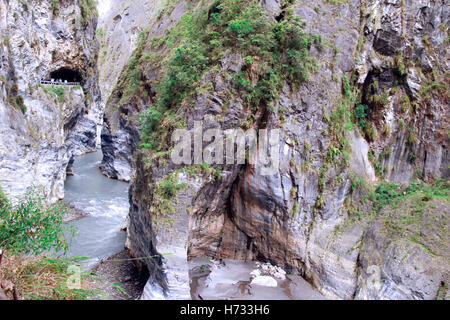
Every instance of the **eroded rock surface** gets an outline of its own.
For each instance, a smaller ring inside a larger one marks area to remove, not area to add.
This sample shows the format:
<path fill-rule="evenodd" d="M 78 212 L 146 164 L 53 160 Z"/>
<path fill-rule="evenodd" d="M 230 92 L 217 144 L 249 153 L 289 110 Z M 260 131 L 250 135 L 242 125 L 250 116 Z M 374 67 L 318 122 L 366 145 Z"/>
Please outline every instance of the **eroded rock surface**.
<path fill-rule="evenodd" d="M 368 215 L 360 219 L 355 218 L 355 214 L 371 212 L 370 206 L 358 201 L 368 195 L 364 190 L 355 190 L 355 174 L 370 184 L 383 180 L 405 183 L 418 175 L 427 182 L 439 178 L 448 179 L 448 92 L 444 87 L 448 77 L 448 57 L 447 46 L 449 7 L 445 1 L 364 1 L 351 0 L 336 4 L 321 0 L 305 1 L 298 0 L 281 7 L 277 1 L 263 1 L 263 5 L 277 21 L 283 19 L 283 11 L 288 9 L 306 21 L 306 31 L 322 36 L 322 46 L 313 46 L 310 53 L 318 60 L 318 70 L 311 74 L 308 81 L 295 88 L 288 81 L 274 103 L 275 110 L 260 109 L 253 116 L 253 128 L 281 128 L 280 165 L 274 175 L 263 175 L 261 165 L 227 165 L 213 168 L 220 171 L 220 179 L 206 179 L 191 198 L 188 206 L 174 204 L 178 215 L 182 211 L 189 216 L 187 251 L 189 259 L 212 257 L 216 259 L 261 260 L 280 266 L 291 274 L 304 277 L 327 298 L 342 299 L 364 298 L 379 299 L 433 299 L 444 282 L 448 283 L 448 262 L 443 251 L 438 250 L 432 255 L 422 247 L 428 241 L 401 237 L 402 245 L 392 240 L 392 230 L 381 231 L 380 221 Z M 141 87 L 139 94 L 123 101 L 127 72 L 125 68 L 107 104 L 118 107 L 106 114 L 103 145 L 108 175 L 125 180 L 132 167 L 130 200 L 131 204 L 127 246 L 134 256 L 148 256 L 156 253 L 158 246 L 152 220 L 158 183 L 179 168 L 163 155 L 154 156 L 146 151 L 137 151 L 140 140 L 138 114 L 156 103 L 158 82 L 162 75 L 161 61 L 149 59 L 141 68 Z M 180 108 L 176 115 L 184 119 L 184 127 L 193 133 L 195 121 L 203 121 L 204 129 L 216 128 L 227 129 L 240 127 L 249 115 L 242 97 L 233 90 L 232 76 L 243 69 L 245 58 L 231 50 L 224 53 L 219 64 L 204 74 L 189 107 Z M 361 103 L 367 105 L 367 128 L 346 125 L 346 135 L 351 148 L 348 163 L 327 165 L 327 153 L 334 150 L 331 115 L 346 97 L 346 78 L 356 87 L 361 95 Z M 161 7 L 161 15 L 154 17 L 145 43 L 151 43 L 170 29 L 188 10 L 208 7 L 180 1 L 168 9 Z M 162 265 L 148 260 L 146 264 L 156 281 L 165 278 L 155 270 Z M 164 55 L 166 48 L 162 46 L 143 49 L 147 53 Z M 396 259 L 405 255 L 416 261 L 416 271 L 406 262 L 399 263 Z M 372 282 L 374 272 L 386 281 L 380 288 Z M 429 272 L 422 280 L 420 274 L 426 264 Z M 448 203 L 443 201 L 442 212 L 449 212 Z"/>
<path fill-rule="evenodd" d="M 26 2 L 14 1 L 0 2 L 0 31 L 2 42 L 0 46 L 0 183 L 4 191 L 12 195 L 21 195 L 32 186 L 42 187 L 44 193 L 52 202 L 64 198 L 64 184 L 68 163 L 73 155 L 96 150 L 97 125 L 101 122 L 100 98 L 96 65 L 98 45 L 95 39 L 95 31 L 97 22 L 94 7 L 92 12 L 83 14 L 78 1 L 65 1 L 54 8 L 52 1 L 36 1 Z M 67 69 L 83 78 L 79 86 L 52 86 L 39 83 L 39 79 L 50 79 L 54 71 Z"/>
<path fill-rule="evenodd" d="M 105 124 L 102 134 L 102 148 L 105 155 L 101 168 L 104 174 L 109 177 L 129 182 L 132 169 L 132 162 L 130 156 L 135 152 L 138 138 L 137 133 L 133 133 L 131 137 L 127 134 L 133 132 L 136 122 L 131 125 L 121 117 L 118 108 L 118 101 L 113 99 L 107 100 L 116 85 L 123 68 L 127 65 L 132 54 L 136 47 L 139 34 L 153 26 L 159 8 L 164 1 L 147 0 L 145 1 L 110 1 L 110 11 L 100 21 L 98 34 L 101 45 L 99 60 L 100 82 L 103 100 L 106 110 Z"/>

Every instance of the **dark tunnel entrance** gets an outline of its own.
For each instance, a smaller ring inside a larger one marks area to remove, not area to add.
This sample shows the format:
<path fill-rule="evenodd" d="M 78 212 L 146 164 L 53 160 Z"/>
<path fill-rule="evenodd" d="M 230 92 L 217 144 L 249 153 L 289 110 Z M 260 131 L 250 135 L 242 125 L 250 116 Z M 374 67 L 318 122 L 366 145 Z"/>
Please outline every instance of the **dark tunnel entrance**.
<path fill-rule="evenodd" d="M 62 80 L 62 82 L 74 82 L 81 83 L 83 79 L 83 78 L 80 72 L 76 70 L 72 70 L 67 68 L 61 68 L 61 69 L 54 71 L 50 73 L 50 78 L 55 80 L 56 81 Z"/>

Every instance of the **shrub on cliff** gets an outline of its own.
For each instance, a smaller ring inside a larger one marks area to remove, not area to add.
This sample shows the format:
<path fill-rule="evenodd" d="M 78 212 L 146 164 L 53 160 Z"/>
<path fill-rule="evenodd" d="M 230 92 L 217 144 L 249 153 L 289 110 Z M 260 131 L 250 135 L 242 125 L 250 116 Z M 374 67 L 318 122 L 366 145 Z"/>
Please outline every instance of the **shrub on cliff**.
<path fill-rule="evenodd" d="M 244 57 L 246 64 L 232 76 L 232 83 L 236 94 L 241 96 L 248 106 L 255 112 L 261 108 L 269 108 L 286 82 L 293 86 L 307 80 L 309 72 L 315 69 L 315 60 L 308 54 L 313 43 L 320 43 L 320 36 L 308 35 L 304 30 L 304 23 L 287 9 L 280 22 L 273 18 L 262 8 L 257 0 L 223 0 L 214 2 L 209 8 L 194 14 L 186 14 L 166 37 L 165 43 L 171 51 L 164 70 L 165 74 L 158 88 L 159 93 L 158 100 L 152 108 L 156 108 L 163 116 L 156 121 L 152 114 L 143 113 L 142 148 L 150 146 L 158 151 L 158 146 L 153 142 L 161 135 L 154 131 L 158 128 L 158 122 L 162 122 L 177 110 L 188 97 L 192 97 L 204 74 L 209 70 L 220 65 L 225 53 L 235 52 Z M 137 51 L 141 54 L 143 48 Z M 158 45 L 163 41 L 157 41 Z"/>
<path fill-rule="evenodd" d="M 98 16 L 97 5 L 97 4 L 95 0 L 79 0 L 78 3 L 80 8 L 82 21 L 83 25 L 86 26 L 90 23 L 89 22 L 93 17 Z M 61 10 L 61 7 L 60 0 L 51 0 L 52 10 L 52 12 L 54 16 L 58 16 Z"/>
<path fill-rule="evenodd" d="M 387 206 L 395 207 L 400 202 L 406 198 L 414 196 L 420 196 L 420 201 L 427 202 L 433 199 L 443 199 L 449 201 L 450 199 L 450 182 L 447 180 L 442 180 L 438 179 L 431 184 L 427 184 L 420 181 L 413 180 L 410 185 L 406 187 L 390 182 L 384 181 L 377 185 L 376 189 L 369 197 L 373 203 L 375 212 L 379 212 L 383 208 Z"/>
<path fill-rule="evenodd" d="M 60 8 L 59 0 L 51 0 L 52 6 L 52 11 L 53 15 L 57 16 L 59 14 Z"/>
<path fill-rule="evenodd" d="M 98 15 L 97 6 L 96 2 L 93 0 L 80 0 L 79 3 L 84 24 L 87 25 L 92 18 Z"/>

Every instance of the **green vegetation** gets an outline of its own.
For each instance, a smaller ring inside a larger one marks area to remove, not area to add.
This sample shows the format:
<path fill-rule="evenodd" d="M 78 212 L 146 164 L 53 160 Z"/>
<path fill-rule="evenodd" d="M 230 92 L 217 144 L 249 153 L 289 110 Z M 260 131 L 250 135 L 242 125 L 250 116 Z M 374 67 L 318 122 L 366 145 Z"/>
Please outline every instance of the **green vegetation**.
<path fill-rule="evenodd" d="M 52 6 L 52 12 L 54 16 L 57 16 L 59 14 L 60 8 L 59 0 L 51 0 Z"/>
<path fill-rule="evenodd" d="M 442 283 L 438 290 L 436 297 L 436 300 L 445 300 L 449 287 L 447 283 Z"/>
<path fill-rule="evenodd" d="M 96 36 L 99 41 L 104 35 L 104 30 L 101 28 L 99 26 L 96 30 Z"/>
<path fill-rule="evenodd" d="M 51 88 L 51 91 L 57 95 L 60 103 L 63 103 L 65 99 L 65 88 L 63 87 L 58 87 L 56 88 Z"/>
<path fill-rule="evenodd" d="M 357 104 L 355 107 L 354 112 L 354 116 L 357 123 L 359 127 L 363 130 L 366 128 L 366 123 L 367 111 L 368 107 L 367 105 Z"/>
<path fill-rule="evenodd" d="M 16 96 L 10 95 L 8 99 L 9 104 L 13 106 L 15 108 L 21 110 L 23 114 L 25 114 L 27 109 L 24 103 L 24 100 L 22 95 L 18 95 Z"/>
<path fill-rule="evenodd" d="M 449 89 L 448 82 L 449 78 L 447 74 L 445 79 L 441 81 L 433 81 L 426 79 L 422 85 L 419 93 L 426 102 L 427 102 L 431 101 L 431 97 L 432 93 L 436 93 L 437 94 L 441 97 L 447 98 L 450 96 L 449 93 Z"/>
<path fill-rule="evenodd" d="M 8 34 L 4 36 L 3 42 L 5 46 L 9 47 L 10 45 L 10 38 L 9 34 Z"/>
<path fill-rule="evenodd" d="M 204 73 L 218 65 L 225 52 L 239 52 L 246 63 L 241 70 L 232 76 L 233 87 L 254 112 L 261 108 L 271 108 L 271 104 L 286 81 L 295 86 L 308 79 L 308 73 L 315 68 L 315 61 L 308 53 L 314 42 L 320 43 L 320 37 L 306 34 L 304 30 L 304 23 L 287 10 L 284 20 L 277 22 L 268 18 L 267 14 L 256 1 L 236 0 L 223 0 L 216 2 L 208 9 L 192 15 L 186 14 L 175 28 L 166 36 L 166 43 L 171 53 L 165 69 L 165 76 L 158 88 L 158 99 L 155 105 L 142 114 L 141 120 L 142 126 L 142 148 L 160 150 L 162 142 L 158 130 L 159 124 L 174 114 L 188 98 L 192 97 Z M 125 96 L 138 91 L 139 68 L 138 64 L 143 55 L 142 46 L 130 63 L 128 75 L 128 87 L 125 91 Z M 155 141 L 161 142 L 156 146 Z M 163 129 L 167 132 L 167 126 Z"/>
<path fill-rule="evenodd" d="M 330 137 L 331 143 L 326 156 L 326 161 L 328 165 L 332 164 L 336 165 L 341 164 L 347 164 L 350 150 L 350 147 L 347 140 L 345 131 L 353 129 L 352 118 L 352 114 L 351 110 L 355 103 L 356 99 L 356 88 L 352 87 L 348 78 L 344 75 L 342 79 L 343 97 L 339 103 L 336 111 L 325 118 L 329 125 L 328 133 Z"/>
<path fill-rule="evenodd" d="M 383 172 L 382 171 L 382 166 L 380 160 L 381 160 L 383 156 L 381 153 L 377 158 L 373 149 L 371 147 L 368 152 L 368 158 L 369 160 L 372 164 L 375 170 L 375 173 L 377 177 L 382 177 Z"/>
<path fill-rule="evenodd" d="M 49 205 L 45 203 L 45 199 L 35 191 L 30 191 L 21 199 L 10 202 L 2 192 L 0 193 L 2 206 L 0 208 L 0 246 L 5 249 L 18 254 L 29 253 L 37 254 L 54 249 L 58 251 L 66 249 L 67 245 L 64 235 L 64 230 L 69 228 L 64 226 L 62 221 L 65 210 L 63 204 L 57 204 Z"/>
<path fill-rule="evenodd" d="M 384 181 L 374 187 L 366 183 L 363 178 L 351 175 L 352 187 L 352 193 L 359 189 L 366 195 L 356 199 L 356 203 L 350 196 L 346 199 L 345 204 L 349 217 L 342 225 L 336 227 L 335 234 L 341 234 L 348 227 L 358 221 L 364 220 L 369 221 L 382 217 L 386 231 L 391 237 L 398 236 L 403 239 L 409 240 L 420 245 L 428 252 L 435 254 L 428 246 L 437 247 L 433 250 L 439 251 L 446 246 L 445 241 L 445 235 L 447 231 L 447 212 L 435 208 L 438 204 L 445 208 L 450 202 L 450 185 L 448 180 L 437 180 L 430 184 L 415 180 L 408 185 L 402 185 Z M 429 239 L 421 232 L 425 228 L 432 228 L 442 241 L 437 242 Z"/>
<path fill-rule="evenodd" d="M 365 129 L 365 135 L 368 140 L 372 142 L 375 141 L 378 136 L 378 132 L 373 123 L 369 122 L 366 126 Z"/>
<path fill-rule="evenodd" d="M 28 12 L 28 6 L 26 2 L 22 2 L 21 0 L 21 4 L 24 12 Z"/>
<path fill-rule="evenodd" d="M 400 186 L 385 182 L 377 186 L 376 190 L 371 196 L 374 206 L 374 213 L 383 213 L 382 220 L 385 230 L 390 238 L 394 240 L 397 239 L 406 240 L 416 244 L 423 248 L 424 251 L 433 256 L 448 256 L 448 244 L 446 240 L 448 233 L 448 207 L 450 203 L 450 186 L 448 181 L 438 180 L 430 185 L 420 182 L 414 181 L 408 186 Z M 386 207 L 390 209 L 382 211 Z"/>
<path fill-rule="evenodd" d="M 326 3 L 335 4 L 342 4 L 348 2 L 348 0 L 325 0 Z"/>
<path fill-rule="evenodd" d="M 39 84 L 39 88 L 40 87 L 43 89 L 46 94 L 54 94 L 57 96 L 58 100 L 60 103 L 64 103 L 65 99 L 65 90 L 64 86 L 51 86 L 43 85 Z"/>
<path fill-rule="evenodd" d="M 98 15 L 97 9 L 97 5 L 95 0 L 80 0 L 78 1 L 81 12 L 82 22 L 84 26 L 87 26 L 89 22 L 93 17 Z M 58 16 L 60 12 L 61 7 L 60 4 L 60 0 L 51 0 L 52 6 L 52 12 L 54 16 Z"/>
<path fill-rule="evenodd" d="M 79 0 L 79 4 L 81 11 L 82 19 L 84 26 L 87 26 L 91 19 L 96 16 L 98 15 L 97 9 L 97 5 L 95 1 L 96 0 Z"/>
<path fill-rule="evenodd" d="M 90 273 L 84 272 L 81 275 L 81 289 L 70 289 L 67 284 L 72 274 L 69 267 L 74 266 L 78 266 L 83 258 L 51 258 L 46 256 L 28 257 L 13 255 L 12 257 L 7 250 L 0 265 L 0 278 L 7 287 L 6 294 L 13 297 L 14 293 L 18 299 L 39 300 L 85 300 L 101 293 L 93 284 L 93 278 Z"/>
<path fill-rule="evenodd" d="M 19 89 L 17 83 L 17 79 L 15 75 L 11 76 L 13 77 L 10 77 L 12 81 L 12 84 L 6 86 L 6 90 L 8 98 L 8 103 L 13 107 L 22 111 L 23 114 L 25 114 L 27 109 L 24 103 L 24 99 L 22 95 L 19 94 Z M 0 83 L 6 84 L 9 82 L 3 77 L 1 78 L 0 79 Z"/>
<path fill-rule="evenodd" d="M 368 188 L 366 181 L 362 177 L 352 174 L 350 178 L 351 178 L 351 183 L 352 183 L 351 187 L 351 191 L 354 192 L 358 190 L 367 190 Z"/>
<path fill-rule="evenodd" d="M 326 184 L 325 182 L 327 173 L 332 166 L 336 168 L 340 167 L 346 167 L 349 161 L 350 147 L 346 135 L 346 131 L 354 128 L 352 121 L 352 114 L 351 110 L 355 103 L 356 99 L 356 88 L 352 87 L 348 78 L 344 75 L 342 79 L 342 84 L 343 94 L 342 98 L 339 102 L 335 111 L 328 115 L 324 113 L 324 119 L 328 124 L 328 130 L 326 133 L 330 140 L 330 145 L 325 156 L 325 161 L 323 166 L 319 172 L 319 195 L 316 204 L 316 208 L 321 209 L 324 204 L 323 193 Z"/>
<path fill-rule="evenodd" d="M 9 200 L 7 196 L 4 192 L 2 188 L 0 186 L 0 209 L 4 209 L 2 208 L 9 206 Z"/>
<path fill-rule="evenodd" d="M 222 177 L 220 168 L 213 168 L 207 164 L 200 164 L 184 168 L 177 169 L 164 178 L 158 181 L 155 185 L 152 202 L 150 209 L 154 224 L 157 226 L 164 225 L 170 227 L 173 223 L 176 212 L 176 208 L 174 204 L 174 199 L 178 192 L 189 187 L 187 183 L 179 183 L 178 177 L 180 173 L 186 173 L 188 178 L 195 178 L 201 176 L 205 179 L 209 179 L 213 183 L 220 180 Z M 144 159 L 144 161 L 149 161 L 148 159 Z"/>
<path fill-rule="evenodd" d="M 186 172 L 189 178 L 194 178 L 202 174 L 205 178 L 209 177 L 212 182 L 214 182 L 220 180 L 222 176 L 221 173 L 221 169 L 217 168 L 214 168 L 207 164 L 200 164 L 196 165 L 193 165 L 189 167 L 176 170 L 176 172 Z"/>
<path fill-rule="evenodd" d="M 444 199 L 450 201 L 450 188 L 449 181 L 441 180 L 436 180 L 433 184 L 429 185 L 419 181 L 413 181 L 409 186 L 405 187 L 400 186 L 400 185 L 388 182 L 381 182 L 371 194 L 369 198 L 373 203 L 375 212 L 379 212 L 383 208 L 387 206 L 395 207 L 398 203 L 406 198 L 419 195 L 422 201 L 427 202 L 433 199 Z"/>
<path fill-rule="evenodd" d="M 141 77 L 141 59 L 143 55 L 143 49 L 145 48 L 146 40 L 148 36 L 148 30 L 143 30 L 138 34 L 137 44 L 137 48 L 134 55 L 130 60 L 128 64 L 124 80 L 126 88 L 122 94 L 121 101 L 119 102 L 123 103 L 127 101 L 131 97 L 139 94 L 140 92 L 141 85 L 140 81 Z"/>
<path fill-rule="evenodd" d="M 65 226 L 62 220 L 66 210 L 62 204 L 47 204 L 42 196 L 35 191 L 30 191 L 22 198 L 10 200 L 0 188 L 0 247 L 3 251 L 3 258 L 0 264 L 0 276 L 3 288 L 10 298 L 42 300 L 42 299 L 73 300 L 86 299 L 100 293 L 92 283 L 93 277 L 88 273 L 80 273 L 81 289 L 72 289 L 67 285 L 68 281 L 73 273 L 69 267 L 79 266 L 81 260 L 86 258 L 77 257 L 71 258 L 54 258 L 41 254 L 53 250 L 57 252 L 68 248 L 64 231 L 74 231 L 73 229 Z"/>
<path fill-rule="evenodd" d="M 173 175 L 169 175 L 167 178 L 162 180 L 158 181 L 157 186 L 156 193 L 160 195 L 165 199 L 170 199 L 176 195 L 178 191 L 185 187 L 187 185 L 183 184 L 179 184 L 177 178 Z"/>
<path fill-rule="evenodd" d="M 16 102 L 23 114 L 24 113 L 26 112 L 26 106 L 24 104 L 24 98 L 20 95 L 19 94 L 16 98 Z"/>
<path fill-rule="evenodd" d="M 404 77 L 408 75 L 408 66 L 405 64 L 403 55 L 401 54 L 399 54 L 395 57 L 394 62 L 396 67 L 400 75 L 400 76 Z"/>
<path fill-rule="evenodd" d="M 409 96 L 406 94 L 404 94 L 401 99 L 401 111 L 404 112 L 409 111 L 411 107 L 411 102 Z"/>
<path fill-rule="evenodd" d="M 150 209 L 150 214 L 151 212 L 153 222 L 156 227 L 163 225 L 168 226 L 172 225 L 174 221 L 174 217 L 173 216 L 176 212 L 176 208 L 173 203 L 173 197 L 175 197 L 178 191 L 186 187 L 186 184 L 180 184 L 178 181 L 178 172 L 173 172 L 164 179 L 157 182 L 154 191 L 152 205 Z"/>

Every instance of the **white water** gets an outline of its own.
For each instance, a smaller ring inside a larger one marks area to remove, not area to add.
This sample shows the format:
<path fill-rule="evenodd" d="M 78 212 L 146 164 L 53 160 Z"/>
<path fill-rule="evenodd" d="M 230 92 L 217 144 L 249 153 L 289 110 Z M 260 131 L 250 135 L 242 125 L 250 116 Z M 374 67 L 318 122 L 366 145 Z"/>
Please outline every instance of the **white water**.
<path fill-rule="evenodd" d="M 91 258 L 85 265 L 88 269 L 101 260 L 109 257 L 123 250 L 126 237 L 125 233 L 120 231 L 120 227 L 125 227 L 127 214 L 129 209 L 128 194 L 128 184 L 120 181 L 109 179 L 102 175 L 98 167 L 102 158 L 101 151 L 76 157 L 73 167 L 74 176 L 68 176 L 65 186 L 65 201 L 89 214 L 85 218 L 68 223 L 77 228 L 77 234 L 69 240 L 70 247 L 65 256 L 86 256 Z"/>

